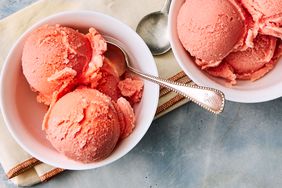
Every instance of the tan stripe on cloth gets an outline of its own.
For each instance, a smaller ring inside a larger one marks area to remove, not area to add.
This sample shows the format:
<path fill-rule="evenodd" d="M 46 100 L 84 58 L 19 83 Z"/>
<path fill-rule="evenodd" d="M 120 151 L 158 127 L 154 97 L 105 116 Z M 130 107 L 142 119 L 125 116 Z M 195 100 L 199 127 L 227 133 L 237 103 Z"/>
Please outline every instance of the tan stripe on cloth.
<path fill-rule="evenodd" d="M 184 77 L 187 77 L 185 73 L 182 71 L 181 71 L 168 79 L 171 81 L 176 81 Z M 164 88 L 166 87 L 161 86 L 160 89 L 161 91 L 167 88 Z"/>
<path fill-rule="evenodd" d="M 7 172 L 7 177 L 10 179 L 31 168 L 40 163 L 41 163 L 40 161 L 35 158 L 34 159 L 33 157 L 17 165 Z"/>
<path fill-rule="evenodd" d="M 47 181 L 54 176 L 64 171 L 65 170 L 60 168 L 56 168 L 48 172 L 41 176 L 40 177 L 41 182 L 43 182 Z"/>
<path fill-rule="evenodd" d="M 165 103 L 161 105 L 157 108 L 156 115 L 158 115 L 172 106 L 177 103 L 183 100 L 184 98 L 185 100 L 185 97 L 181 95 L 177 95 Z"/>

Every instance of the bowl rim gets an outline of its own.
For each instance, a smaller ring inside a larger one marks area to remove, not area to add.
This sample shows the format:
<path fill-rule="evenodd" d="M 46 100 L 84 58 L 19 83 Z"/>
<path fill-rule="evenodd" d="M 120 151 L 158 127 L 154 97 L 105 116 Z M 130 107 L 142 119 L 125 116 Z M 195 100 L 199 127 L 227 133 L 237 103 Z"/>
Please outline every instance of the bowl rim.
<path fill-rule="evenodd" d="M 224 86 L 214 81 L 209 79 L 210 81 L 211 82 L 206 82 L 199 77 L 194 75 L 193 73 L 186 68 L 182 59 L 181 58 L 179 53 L 177 49 L 177 39 L 174 38 L 173 31 L 174 24 L 175 20 L 173 18 L 173 13 L 176 7 L 176 4 L 180 2 L 181 1 L 176 0 L 172 0 L 169 12 L 170 12 L 169 16 L 168 17 L 168 34 L 172 50 L 178 64 L 181 68 L 192 80 L 194 82 L 199 85 L 203 85 L 209 87 L 213 87 L 220 90 L 224 92 L 226 100 L 234 102 L 245 103 L 257 103 L 270 101 L 278 98 L 282 97 L 282 90 L 278 88 L 282 88 L 282 82 L 276 84 L 268 87 L 267 90 L 273 92 L 266 92 L 266 88 L 260 88 L 260 89 L 244 91 L 245 90 L 237 90 L 230 88 Z M 194 61 L 189 60 L 192 62 Z M 279 60 L 282 61 L 282 59 Z"/>
<path fill-rule="evenodd" d="M 148 130 L 154 119 L 158 104 L 159 98 L 159 85 L 155 84 L 151 92 L 152 98 L 151 104 L 150 108 L 155 112 L 147 115 L 148 119 L 148 125 L 141 134 L 136 135 L 136 137 L 130 147 L 127 147 L 114 158 L 113 159 L 103 163 L 95 164 L 95 162 L 91 163 L 82 163 L 78 167 L 72 168 L 74 167 L 69 168 L 60 164 L 64 163 L 51 162 L 43 156 L 39 156 L 34 150 L 26 146 L 18 137 L 16 132 L 11 124 L 11 115 L 9 115 L 5 109 L 7 108 L 5 103 L 4 90 L 4 84 L 5 76 L 8 72 L 6 70 L 14 51 L 21 41 L 32 31 L 42 25 L 47 24 L 46 22 L 53 20 L 59 17 L 71 16 L 80 15 L 86 15 L 94 17 L 103 17 L 111 22 L 115 22 L 128 30 L 128 32 L 133 33 L 140 42 L 140 44 L 143 43 L 142 48 L 145 49 L 144 53 L 148 54 L 153 62 L 155 61 L 149 49 L 145 43 L 139 35 L 130 27 L 126 24 L 116 18 L 97 11 L 79 10 L 70 10 L 68 11 L 64 11 L 50 15 L 40 20 L 33 24 L 24 31 L 12 46 L 9 51 L 3 63 L 2 68 L 0 75 L 0 107 L 5 125 L 12 136 L 19 145 L 28 153 L 32 156 L 45 163 L 57 167 L 72 170 L 82 170 L 93 169 L 108 165 L 112 163 L 126 155 L 130 151 L 139 143 L 144 136 Z M 151 70 L 151 74 L 158 77 L 158 70 L 156 64 L 154 63 Z"/>

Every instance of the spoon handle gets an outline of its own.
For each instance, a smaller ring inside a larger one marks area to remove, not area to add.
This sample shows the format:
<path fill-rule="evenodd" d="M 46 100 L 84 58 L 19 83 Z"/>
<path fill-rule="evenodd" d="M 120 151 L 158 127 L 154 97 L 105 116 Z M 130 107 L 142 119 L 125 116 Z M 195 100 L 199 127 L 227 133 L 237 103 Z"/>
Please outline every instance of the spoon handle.
<path fill-rule="evenodd" d="M 142 73 L 131 67 L 127 67 L 129 68 L 127 69 L 143 78 L 156 83 L 173 91 L 186 97 L 195 103 L 207 110 L 213 113 L 218 114 L 222 112 L 224 108 L 225 100 L 224 94 L 220 91 L 212 88 L 204 87 L 195 85 L 185 84 L 175 82 L 163 79 L 150 75 L 143 73 Z"/>
<path fill-rule="evenodd" d="M 161 10 L 162 13 L 168 14 L 169 13 L 170 5 L 172 0 L 166 0 Z"/>

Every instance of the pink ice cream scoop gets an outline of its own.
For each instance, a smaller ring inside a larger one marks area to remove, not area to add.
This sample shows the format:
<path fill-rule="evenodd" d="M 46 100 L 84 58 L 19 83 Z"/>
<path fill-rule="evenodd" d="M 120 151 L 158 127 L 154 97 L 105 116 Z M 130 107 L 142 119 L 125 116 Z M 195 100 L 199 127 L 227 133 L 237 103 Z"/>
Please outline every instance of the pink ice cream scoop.
<path fill-rule="evenodd" d="M 86 73 L 89 72 L 93 73 L 93 69 L 102 65 L 103 58 L 102 60 L 101 54 L 106 50 L 106 42 L 91 28 L 89 34 L 85 35 L 71 28 L 58 25 L 54 26 L 50 25 L 44 25 L 32 32 L 26 40 L 23 50 L 22 63 L 23 72 L 28 82 L 33 90 L 39 93 L 38 97 L 38 101 L 50 105 L 52 98 L 67 90 L 68 90 L 83 78 L 83 80 L 89 79 Z"/>
<path fill-rule="evenodd" d="M 80 88 L 67 94 L 61 98 L 51 107 L 44 120 L 43 128 L 46 132 L 48 139 L 57 150 L 63 153 L 68 157 L 72 159 L 87 163 L 103 159 L 111 153 L 115 147 L 119 139 L 121 132 L 120 121 L 117 108 L 119 107 L 113 102 L 111 98 L 94 89 Z"/>
<path fill-rule="evenodd" d="M 39 100 L 46 104 L 50 104 L 53 93 L 69 86 L 73 79 L 81 75 L 86 64 L 90 61 L 92 54 L 91 44 L 87 38 L 82 34 L 70 28 L 59 26 L 60 25 L 54 26 L 45 25 L 32 32 L 25 42 L 22 59 L 23 72 L 31 87 L 40 94 Z"/>
<path fill-rule="evenodd" d="M 244 10 L 236 0 L 186 0 L 179 11 L 177 19 L 177 30 L 180 41 L 186 50 L 195 58 L 198 65 L 203 68 L 216 66 L 231 52 L 239 49 L 244 45 L 247 32 L 246 19 Z"/>
<path fill-rule="evenodd" d="M 247 50 L 238 52 L 234 52 L 228 55 L 222 62 L 218 67 L 209 68 L 205 71 L 214 76 L 223 78 L 227 80 L 232 84 L 235 84 L 237 79 L 246 80 L 250 80 L 254 81 L 262 77 L 271 70 L 273 69 L 277 61 L 277 56 L 275 56 L 276 44 L 277 39 L 274 37 L 262 35 L 258 35 L 254 41 L 254 48 L 248 48 Z"/>
<path fill-rule="evenodd" d="M 111 62 L 112 63 L 109 59 L 105 57 L 104 60 L 102 68 L 101 68 L 99 73 L 101 78 L 99 80 L 94 88 L 107 95 L 113 99 L 115 101 L 117 101 L 120 96 L 121 98 L 121 94 L 118 88 L 118 84 L 120 80 L 120 78 L 118 74 L 117 73 L 115 68 L 111 66 Z M 93 88 L 93 83 L 92 86 Z"/>
<path fill-rule="evenodd" d="M 126 64 L 123 53 L 113 45 L 107 45 L 107 51 L 105 51 L 104 56 L 103 64 L 102 66 L 90 82 L 91 88 L 94 88 L 109 96 L 115 101 L 117 101 L 120 96 L 121 98 L 121 94 L 119 89 L 118 88 L 118 84 L 126 70 Z"/>
<path fill-rule="evenodd" d="M 142 97 L 144 87 L 144 83 L 142 79 L 141 78 L 131 73 L 127 72 L 126 72 L 124 76 L 124 80 L 122 80 L 118 83 L 118 87 L 120 91 L 122 96 L 126 98 L 131 104 L 134 104 L 140 102 Z"/>
<path fill-rule="evenodd" d="M 103 66 L 101 69 L 102 79 L 98 83 L 96 89 L 110 96 L 113 100 L 117 101 L 118 98 L 122 96 L 126 98 L 132 105 L 141 101 L 144 85 L 143 80 L 137 76 L 126 71 L 126 64 L 124 55 L 122 51 L 116 47 L 112 45 L 108 45 L 108 50 L 104 53 L 105 57 Z"/>
<path fill-rule="evenodd" d="M 249 12 L 251 14 L 256 25 L 256 29 L 258 29 L 261 34 L 269 35 L 277 37 L 281 39 L 282 39 L 282 1 L 280 0 L 241 0 L 241 1 L 243 5 Z"/>
<path fill-rule="evenodd" d="M 125 98 L 122 97 L 117 100 L 118 110 L 119 115 L 121 122 L 121 134 L 120 138 L 123 139 L 125 138 L 131 134 L 135 127 L 136 119 L 134 111 L 130 104 Z"/>
<path fill-rule="evenodd" d="M 68 157 L 74 160 L 88 163 L 104 159 L 111 154 L 120 139 L 123 139 L 130 135 L 134 129 L 136 119 L 132 104 L 140 102 L 143 91 L 143 81 L 125 72 L 126 68 L 124 57 L 121 51 L 117 51 L 111 48 L 107 49 L 107 44 L 103 37 L 94 28 L 90 28 L 88 33 L 85 35 L 71 28 L 65 27 L 59 25 L 53 26 L 45 25 L 32 32 L 26 40 L 23 51 L 22 60 L 22 64 L 23 72 L 28 82 L 33 90 L 38 93 L 37 101 L 50 106 L 48 111 L 45 115 L 43 123 L 43 129 L 46 132 L 47 138 L 56 149 Z M 106 51 L 108 56 L 103 56 Z"/>

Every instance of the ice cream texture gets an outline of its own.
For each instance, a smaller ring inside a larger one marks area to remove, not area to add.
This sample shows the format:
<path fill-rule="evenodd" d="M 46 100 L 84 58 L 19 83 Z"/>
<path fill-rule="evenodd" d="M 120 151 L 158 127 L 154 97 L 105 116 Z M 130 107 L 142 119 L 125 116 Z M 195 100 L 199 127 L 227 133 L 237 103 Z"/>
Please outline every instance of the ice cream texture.
<path fill-rule="evenodd" d="M 91 58 L 92 52 L 89 40 L 83 35 L 73 29 L 59 26 L 52 26 L 46 25 L 37 29 L 30 34 L 26 41 L 23 49 L 22 62 L 23 72 L 30 85 L 34 90 L 39 92 L 39 100 L 49 105 L 52 98 L 53 92 L 59 92 L 69 86 L 77 77 L 81 76 L 83 70 Z"/>
<path fill-rule="evenodd" d="M 260 35 L 254 40 L 254 48 L 249 48 L 244 51 L 234 52 L 228 55 L 219 66 L 205 70 L 212 75 L 224 78 L 232 84 L 236 84 L 236 79 L 247 80 L 252 80 L 254 81 L 262 77 L 271 70 L 273 69 L 276 62 L 273 58 L 276 47 L 276 43 L 277 39 L 275 37 Z"/>
<path fill-rule="evenodd" d="M 106 51 L 106 44 L 99 34 L 91 29 L 90 30 L 89 34 L 85 35 L 71 28 L 58 25 L 44 25 L 32 32 L 27 39 L 24 45 L 22 59 L 22 64 L 23 72 L 32 89 L 38 93 L 38 101 L 49 105 L 53 97 L 57 97 L 60 93 L 70 89 L 83 79 L 87 79 L 85 72 L 89 74 L 95 72 L 97 68 L 101 66 L 103 59 L 101 55 Z"/>
<path fill-rule="evenodd" d="M 121 80 L 118 85 L 118 87 L 123 97 L 124 96 L 126 98 L 133 104 L 137 103 L 141 101 L 144 85 L 143 81 L 137 76 L 131 73 L 127 72 L 126 72 L 124 76 L 124 80 Z"/>
<path fill-rule="evenodd" d="M 83 89 L 78 89 L 65 95 L 61 98 L 52 106 L 49 114 L 45 120 L 44 130 L 46 131 L 47 137 L 54 147 L 59 151 L 63 153 L 70 158 L 76 160 L 81 161 L 86 163 L 100 160 L 108 156 L 113 150 L 120 136 L 120 124 L 116 108 L 111 98 L 93 89 L 81 88 Z"/>
<path fill-rule="evenodd" d="M 243 41 L 247 30 L 245 23 L 246 19 L 243 10 L 236 1 L 222 0 L 186 0 L 179 12 L 177 19 L 177 29 L 180 40 L 186 50 L 190 52 L 190 54 L 196 58 L 196 63 L 201 67 L 212 67 L 216 66 L 231 52 L 243 45 Z"/>
<path fill-rule="evenodd" d="M 186 0 L 179 11 L 177 19 L 177 30 L 179 38 L 183 46 L 193 58 L 197 66 L 213 76 L 222 78 L 226 80 L 229 86 L 236 84 L 238 80 L 249 80 L 254 81 L 261 78 L 274 68 L 281 54 L 275 53 L 279 46 L 282 35 L 282 2 L 274 0 L 196 0 Z"/>
<path fill-rule="evenodd" d="M 282 39 L 282 1 L 278 0 L 241 0 L 243 5 L 249 12 L 252 16 L 257 28 L 261 34 L 269 35 L 277 37 L 281 39 Z"/>
<path fill-rule="evenodd" d="M 22 60 L 22 66 L 24 75 L 32 90 L 38 93 L 37 101 L 45 104 L 49 106 L 49 110 L 45 115 L 42 128 L 46 132 L 47 138 L 56 149 L 71 159 L 86 163 L 102 160 L 111 154 L 119 141 L 129 136 L 135 128 L 136 119 L 133 106 L 141 101 L 144 85 L 141 79 L 126 72 L 125 62 L 121 52 L 111 52 L 111 47 L 107 48 L 107 43 L 101 34 L 95 28 L 90 28 L 88 34 L 83 34 L 78 31 L 71 28 L 58 25 L 44 25 L 33 31 L 26 40 L 23 51 Z"/>

